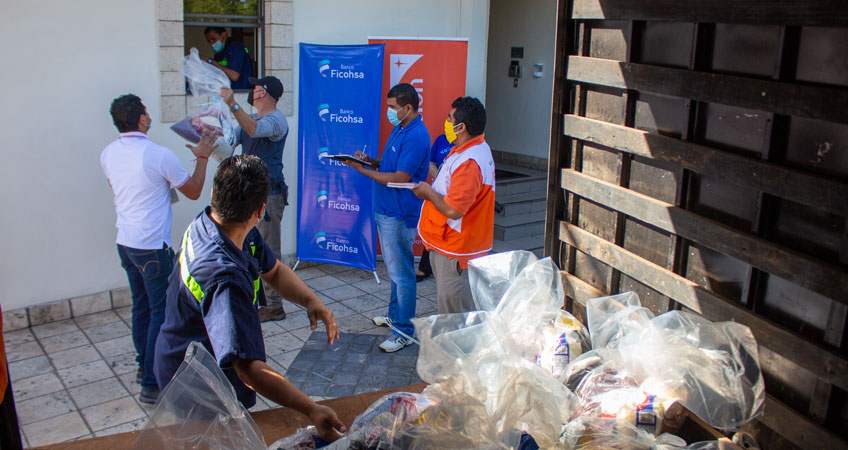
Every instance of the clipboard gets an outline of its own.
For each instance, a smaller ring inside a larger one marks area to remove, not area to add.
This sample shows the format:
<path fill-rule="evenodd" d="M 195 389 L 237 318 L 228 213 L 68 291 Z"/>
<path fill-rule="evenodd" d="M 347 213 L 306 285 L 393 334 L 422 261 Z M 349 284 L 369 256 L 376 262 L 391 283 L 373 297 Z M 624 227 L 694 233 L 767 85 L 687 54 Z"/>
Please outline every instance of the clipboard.
<path fill-rule="evenodd" d="M 361 159 L 357 158 L 352 155 L 346 154 L 339 154 L 335 155 L 328 155 L 324 157 L 332 159 L 339 161 L 354 161 L 369 167 L 373 165 L 372 164 Z"/>

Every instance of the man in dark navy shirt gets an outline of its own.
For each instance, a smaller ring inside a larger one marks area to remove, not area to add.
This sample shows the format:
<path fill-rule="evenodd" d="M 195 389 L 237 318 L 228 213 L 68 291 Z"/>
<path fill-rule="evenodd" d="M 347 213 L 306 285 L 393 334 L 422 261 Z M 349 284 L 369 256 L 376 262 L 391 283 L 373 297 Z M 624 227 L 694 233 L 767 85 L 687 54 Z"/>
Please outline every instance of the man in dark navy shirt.
<path fill-rule="evenodd" d="M 169 279 L 164 322 L 156 342 L 154 370 L 159 388 L 164 389 L 179 368 L 188 345 L 193 341 L 201 342 L 215 358 L 235 390 L 239 400 L 247 409 L 255 404 L 257 392 L 279 404 L 295 409 L 308 417 L 325 439 L 332 440 L 340 437 L 335 430 L 344 431 L 344 426 L 331 408 L 317 404 L 266 363 L 266 355 L 256 302 L 261 279 L 275 288 L 291 301 L 305 307 L 313 330 L 319 320 L 324 321 L 330 345 L 338 336 L 338 329 L 332 313 L 293 271 L 276 259 L 273 252 L 264 242 L 255 225 L 263 217 L 270 186 L 267 166 L 256 156 L 240 155 L 224 160 L 216 171 L 212 191 L 212 205 L 195 218 L 186 230 L 176 263 Z"/>
<path fill-rule="evenodd" d="M 214 57 L 207 61 L 211 64 L 222 70 L 230 80 L 232 89 L 248 89 L 252 87 L 248 81 L 248 78 L 253 76 L 253 64 L 243 43 L 230 38 L 225 28 L 221 27 L 207 27 L 204 31 L 205 38 L 215 53 Z"/>

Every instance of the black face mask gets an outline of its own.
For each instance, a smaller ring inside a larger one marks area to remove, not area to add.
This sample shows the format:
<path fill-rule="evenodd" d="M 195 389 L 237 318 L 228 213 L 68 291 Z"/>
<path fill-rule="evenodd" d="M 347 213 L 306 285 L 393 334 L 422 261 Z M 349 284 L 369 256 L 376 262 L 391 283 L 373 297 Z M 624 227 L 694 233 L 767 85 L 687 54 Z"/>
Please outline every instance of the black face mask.
<path fill-rule="evenodd" d="M 254 105 L 253 100 L 254 102 L 254 96 L 253 91 L 250 91 L 248 96 L 247 99 L 247 103 L 252 106 Z"/>

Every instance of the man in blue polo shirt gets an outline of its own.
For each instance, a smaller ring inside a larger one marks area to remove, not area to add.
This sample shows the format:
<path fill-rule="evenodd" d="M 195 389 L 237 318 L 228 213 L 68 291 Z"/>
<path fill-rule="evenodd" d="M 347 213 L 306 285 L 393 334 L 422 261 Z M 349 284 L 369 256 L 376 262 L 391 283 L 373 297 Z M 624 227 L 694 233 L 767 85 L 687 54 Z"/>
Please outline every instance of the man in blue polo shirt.
<path fill-rule="evenodd" d="M 214 57 L 207 62 L 222 70 L 230 80 L 232 89 L 247 89 L 251 88 L 248 78 L 253 76 L 253 64 L 243 43 L 230 38 L 225 28 L 221 27 L 206 27 L 204 31 L 205 38 L 215 53 Z"/>
<path fill-rule="evenodd" d="M 429 162 L 430 138 L 418 110 L 419 101 L 418 94 L 411 84 L 401 83 L 391 88 L 387 96 L 387 118 L 394 126 L 380 159 L 373 159 L 360 151 L 354 155 L 370 163 L 376 170 L 369 169 L 354 161 L 346 162 L 360 173 L 374 180 L 375 218 L 380 240 L 382 255 L 391 279 L 390 302 L 387 315 L 373 318 L 374 323 L 381 326 L 391 323 L 404 334 L 411 337 L 415 331 L 410 320 L 415 315 L 416 289 L 413 248 L 422 201 L 409 190 L 388 187 L 387 183 L 399 183 L 427 181 Z M 411 340 L 393 330 L 393 335 L 380 344 L 380 348 L 387 352 L 395 352 L 410 344 Z"/>
<path fill-rule="evenodd" d="M 256 403 L 256 392 L 273 401 L 301 412 L 309 418 L 325 439 L 332 440 L 340 437 L 335 430 L 344 431 L 344 427 L 331 409 L 317 404 L 267 364 L 263 337 L 257 309 L 257 297 L 260 287 L 260 278 L 283 294 L 291 301 L 305 307 L 313 330 L 319 320 L 324 321 L 330 345 L 338 336 L 338 329 L 332 313 L 293 271 L 276 259 L 274 253 L 265 243 L 255 226 L 263 218 L 270 187 L 268 168 L 257 156 L 240 155 L 224 159 L 215 173 L 212 190 L 212 204 L 192 221 L 185 233 L 175 266 L 169 279 L 164 322 L 156 342 L 154 370 L 158 384 L 163 389 L 171 380 L 181 363 L 188 345 L 193 341 L 201 342 L 215 358 L 235 390 L 239 401 L 248 409 Z"/>

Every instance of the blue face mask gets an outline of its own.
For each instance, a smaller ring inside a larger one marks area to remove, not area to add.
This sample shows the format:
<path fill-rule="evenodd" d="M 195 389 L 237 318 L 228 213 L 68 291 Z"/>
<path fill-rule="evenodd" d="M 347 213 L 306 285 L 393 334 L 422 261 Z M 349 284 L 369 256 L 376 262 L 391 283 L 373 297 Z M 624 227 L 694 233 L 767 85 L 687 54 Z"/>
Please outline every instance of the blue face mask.
<path fill-rule="evenodd" d="M 390 107 L 388 108 L 387 109 L 387 118 L 392 125 L 396 126 L 401 123 L 403 119 L 399 118 L 398 115 L 397 111 Z M 405 115 L 404 118 L 406 117 Z"/>
<path fill-rule="evenodd" d="M 224 46 L 224 43 L 220 40 L 211 45 L 213 51 L 217 53 L 223 50 Z"/>

